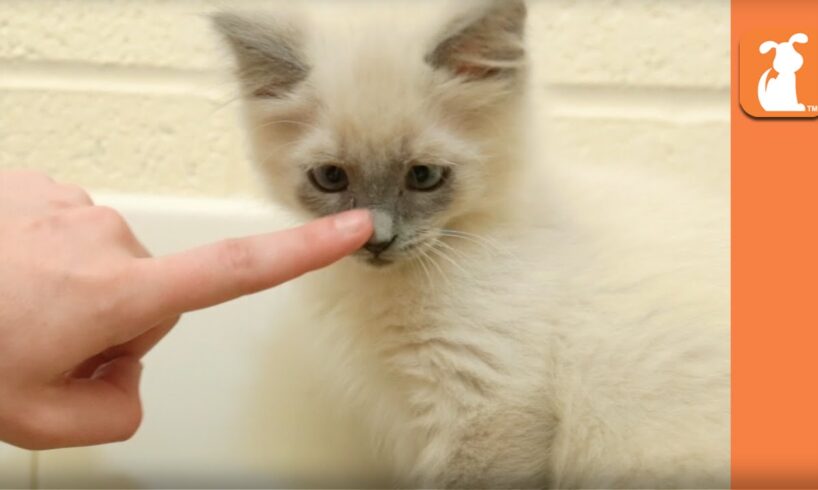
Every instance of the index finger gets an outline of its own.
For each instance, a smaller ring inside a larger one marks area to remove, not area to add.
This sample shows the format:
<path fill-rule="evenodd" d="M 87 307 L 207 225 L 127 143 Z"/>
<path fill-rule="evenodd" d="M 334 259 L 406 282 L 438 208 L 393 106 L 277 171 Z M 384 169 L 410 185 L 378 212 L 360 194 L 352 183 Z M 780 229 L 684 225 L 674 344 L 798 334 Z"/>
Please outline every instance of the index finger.
<path fill-rule="evenodd" d="M 268 289 L 313 270 L 327 266 L 360 248 L 372 236 L 372 221 L 369 213 L 364 210 L 356 210 L 318 220 L 301 227 L 274 233 L 224 241 L 166 257 L 142 260 L 136 280 L 143 284 L 145 291 L 139 294 L 137 310 L 149 317 L 163 318 L 216 305 L 249 294 Z"/>

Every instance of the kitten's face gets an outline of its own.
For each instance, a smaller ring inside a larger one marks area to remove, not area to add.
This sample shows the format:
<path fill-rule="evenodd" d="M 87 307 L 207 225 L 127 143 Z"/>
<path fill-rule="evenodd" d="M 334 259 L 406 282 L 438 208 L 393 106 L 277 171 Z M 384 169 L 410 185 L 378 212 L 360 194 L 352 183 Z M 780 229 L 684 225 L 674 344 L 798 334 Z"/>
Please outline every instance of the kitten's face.
<path fill-rule="evenodd" d="M 368 208 L 374 217 L 374 236 L 356 255 L 374 266 L 384 266 L 429 253 L 451 222 L 490 203 L 509 170 L 497 168 L 498 145 L 512 141 L 503 126 L 513 97 L 521 86 L 523 52 L 520 47 L 525 11 L 522 1 L 505 0 L 483 1 L 447 22 L 442 34 L 433 29 L 413 31 L 399 39 L 388 22 L 347 31 L 333 39 L 329 25 L 317 26 L 313 35 L 287 22 L 227 14 L 217 15 L 217 25 L 226 35 L 238 59 L 257 156 L 280 202 L 317 218 L 355 208 Z"/>
<path fill-rule="evenodd" d="M 394 102 L 394 109 L 385 109 L 377 118 L 381 126 L 361 125 L 362 120 L 374 116 L 361 109 L 350 113 L 327 110 L 312 128 L 304 129 L 290 154 L 290 170 L 286 179 L 295 191 L 295 205 L 307 210 L 312 216 L 323 216 L 355 208 L 371 209 L 374 220 L 374 235 L 370 241 L 357 255 L 371 264 L 381 266 L 426 253 L 453 217 L 474 207 L 488 176 L 478 151 L 478 144 L 442 127 L 435 127 L 436 119 L 425 112 L 407 113 L 400 103 Z M 398 128 L 388 127 L 390 122 L 398 124 Z"/>

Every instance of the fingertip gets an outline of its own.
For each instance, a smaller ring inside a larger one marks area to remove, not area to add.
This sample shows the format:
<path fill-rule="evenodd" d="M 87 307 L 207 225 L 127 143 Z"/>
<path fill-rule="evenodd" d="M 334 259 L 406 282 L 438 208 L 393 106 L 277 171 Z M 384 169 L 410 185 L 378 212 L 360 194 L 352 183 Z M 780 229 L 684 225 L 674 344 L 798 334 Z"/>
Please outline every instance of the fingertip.
<path fill-rule="evenodd" d="M 335 230 L 342 235 L 351 239 L 360 239 L 364 241 L 368 240 L 373 231 L 373 221 L 371 213 L 367 210 L 363 209 L 355 209 L 357 210 L 348 211 L 334 216 L 332 219 Z"/>

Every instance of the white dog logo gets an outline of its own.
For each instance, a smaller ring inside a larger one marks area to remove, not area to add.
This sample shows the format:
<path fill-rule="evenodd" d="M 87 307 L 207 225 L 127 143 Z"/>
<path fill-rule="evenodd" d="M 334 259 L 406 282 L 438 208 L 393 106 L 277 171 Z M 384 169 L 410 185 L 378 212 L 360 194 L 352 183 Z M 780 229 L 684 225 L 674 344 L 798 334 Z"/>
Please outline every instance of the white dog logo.
<path fill-rule="evenodd" d="M 772 49 L 777 49 L 772 68 L 766 70 L 762 75 L 758 84 L 758 97 L 760 104 L 765 111 L 772 112 L 804 112 L 806 108 L 804 104 L 799 103 L 797 94 L 796 81 L 796 74 L 802 67 L 804 63 L 804 58 L 794 47 L 795 43 L 806 44 L 809 38 L 803 33 L 796 33 L 787 42 L 777 43 L 773 41 L 765 41 L 759 48 L 761 54 L 766 54 Z M 769 73 L 774 69 L 778 74 L 777 78 L 768 79 Z"/>

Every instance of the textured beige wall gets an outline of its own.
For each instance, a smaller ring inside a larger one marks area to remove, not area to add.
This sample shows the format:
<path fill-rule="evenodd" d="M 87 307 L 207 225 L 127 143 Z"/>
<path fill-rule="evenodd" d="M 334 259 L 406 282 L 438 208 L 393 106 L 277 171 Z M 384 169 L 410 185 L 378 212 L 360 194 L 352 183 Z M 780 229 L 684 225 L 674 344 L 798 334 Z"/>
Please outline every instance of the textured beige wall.
<path fill-rule="evenodd" d="M 225 74 L 229 62 L 203 16 L 215 3 L 201 0 L 0 0 L 0 167 L 44 168 L 58 178 L 99 190 L 171 194 L 228 196 L 254 194 L 254 179 L 247 158 L 234 104 L 228 101 L 234 89 Z M 729 141 L 729 0 L 536 0 L 532 2 L 531 38 L 537 90 L 545 96 L 547 86 L 554 90 L 548 101 L 554 114 L 553 156 L 576 164 L 643 165 L 673 169 L 703 167 L 718 186 L 726 181 Z M 235 0 L 230 4 L 244 4 L 251 0 Z"/>

